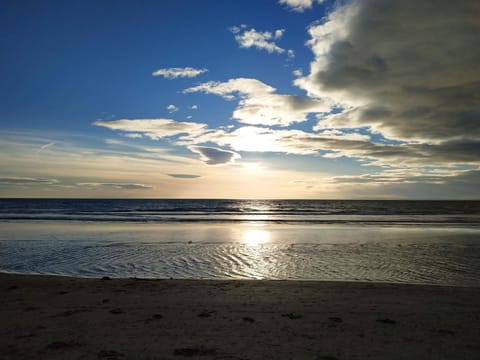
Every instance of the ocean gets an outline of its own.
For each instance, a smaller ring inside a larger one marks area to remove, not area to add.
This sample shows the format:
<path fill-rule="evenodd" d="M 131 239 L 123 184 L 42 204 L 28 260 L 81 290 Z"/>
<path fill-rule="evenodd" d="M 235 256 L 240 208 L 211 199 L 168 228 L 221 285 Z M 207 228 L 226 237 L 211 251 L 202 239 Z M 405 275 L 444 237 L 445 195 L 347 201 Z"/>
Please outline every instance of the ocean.
<path fill-rule="evenodd" d="M 131 277 L 154 278 L 315 280 L 367 281 L 450 285 L 457 286 L 480 286 L 480 201 L 426 201 L 274 200 L 185 200 L 127 199 L 0 199 L 0 271 L 11 273 L 48 274 L 88 277 Z"/>

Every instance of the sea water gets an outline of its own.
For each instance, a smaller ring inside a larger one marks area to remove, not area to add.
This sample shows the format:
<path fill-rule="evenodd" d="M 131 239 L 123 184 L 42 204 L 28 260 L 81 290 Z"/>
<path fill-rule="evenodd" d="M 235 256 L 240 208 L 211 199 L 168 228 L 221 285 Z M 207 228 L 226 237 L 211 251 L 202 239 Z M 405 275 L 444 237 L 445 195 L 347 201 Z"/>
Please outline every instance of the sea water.
<path fill-rule="evenodd" d="M 102 200 L 44 199 L 0 199 L 0 271 L 17 273 L 48 274 L 95 277 L 105 276 L 118 277 L 229 279 L 255 279 L 373 281 L 471 286 L 480 286 L 480 201 L 390 201 L 288 200 Z"/>

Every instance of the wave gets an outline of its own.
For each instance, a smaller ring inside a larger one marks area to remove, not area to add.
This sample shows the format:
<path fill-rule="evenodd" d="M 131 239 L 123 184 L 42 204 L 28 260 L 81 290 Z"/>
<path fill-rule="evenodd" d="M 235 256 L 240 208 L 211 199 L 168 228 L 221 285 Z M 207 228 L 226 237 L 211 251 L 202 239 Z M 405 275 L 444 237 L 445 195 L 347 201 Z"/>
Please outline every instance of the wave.
<path fill-rule="evenodd" d="M 129 200 L 123 199 L 119 200 L 37 199 L 0 199 L 0 221 L 85 221 L 94 222 L 98 221 L 111 222 L 257 222 L 339 224 L 359 223 L 370 224 L 467 224 L 480 227 L 480 201 L 394 201 L 298 200 Z"/>

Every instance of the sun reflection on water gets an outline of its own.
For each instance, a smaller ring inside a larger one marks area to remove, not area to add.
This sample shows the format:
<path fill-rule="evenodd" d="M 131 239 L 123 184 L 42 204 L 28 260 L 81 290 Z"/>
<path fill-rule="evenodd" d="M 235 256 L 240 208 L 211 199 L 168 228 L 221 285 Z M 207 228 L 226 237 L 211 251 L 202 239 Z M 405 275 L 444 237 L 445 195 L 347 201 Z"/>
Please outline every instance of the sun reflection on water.
<path fill-rule="evenodd" d="M 269 242 L 270 240 L 270 232 L 265 230 L 251 229 L 250 230 L 246 230 L 242 233 L 242 237 L 243 241 L 246 245 L 253 246 L 257 246 L 265 244 Z"/>

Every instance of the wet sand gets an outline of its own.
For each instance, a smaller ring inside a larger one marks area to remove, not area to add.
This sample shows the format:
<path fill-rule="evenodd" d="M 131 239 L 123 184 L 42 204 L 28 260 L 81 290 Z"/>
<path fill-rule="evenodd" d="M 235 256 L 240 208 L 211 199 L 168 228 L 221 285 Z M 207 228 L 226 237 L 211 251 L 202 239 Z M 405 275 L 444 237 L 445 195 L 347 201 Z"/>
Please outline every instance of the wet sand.
<path fill-rule="evenodd" d="M 480 359 L 480 288 L 473 288 L 365 283 L 276 281 L 151 280 L 133 279 L 86 279 L 50 276 L 0 274 L 0 359 L 182 359 L 186 358 L 221 359 Z"/>

